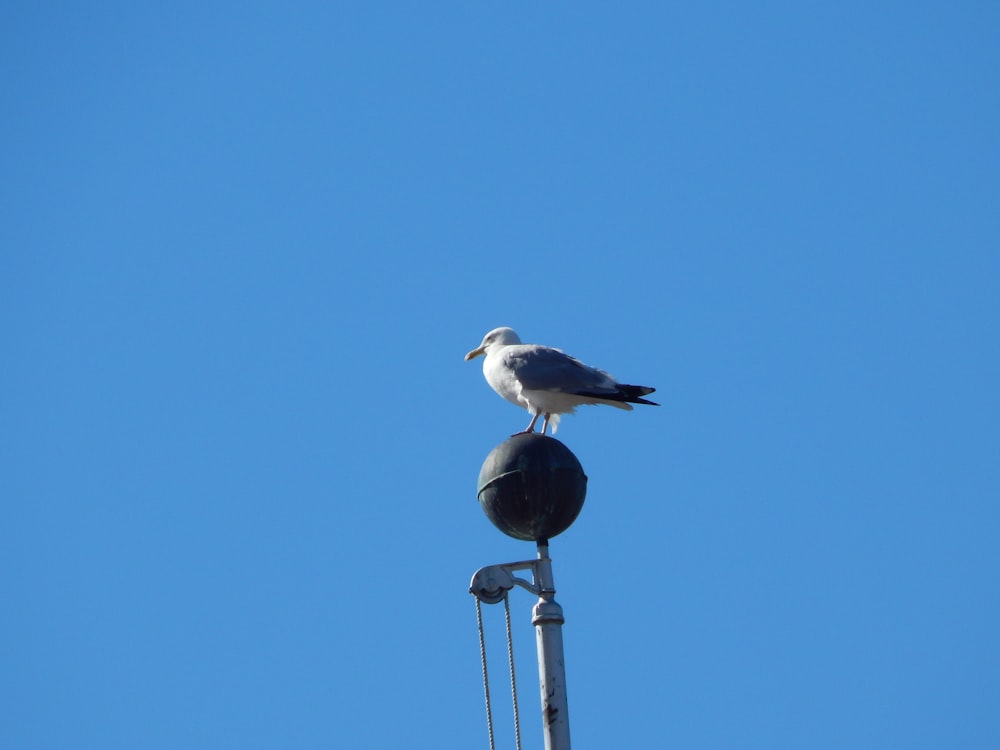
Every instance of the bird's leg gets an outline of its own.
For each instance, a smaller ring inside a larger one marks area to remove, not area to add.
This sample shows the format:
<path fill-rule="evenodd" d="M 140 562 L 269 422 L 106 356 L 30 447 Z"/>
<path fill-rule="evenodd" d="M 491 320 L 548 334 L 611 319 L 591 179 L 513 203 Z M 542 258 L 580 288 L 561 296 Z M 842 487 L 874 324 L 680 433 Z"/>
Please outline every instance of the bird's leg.
<path fill-rule="evenodd" d="M 546 412 L 544 415 L 543 423 L 541 431 L 541 435 L 545 436 L 546 428 L 548 427 L 551 414 Z"/>
<path fill-rule="evenodd" d="M 540 414 L 540 412 L 534 414 L 526 429 L 516 434 L 520 434 L 531 433 L 534 431 L 534 426 Z"/>

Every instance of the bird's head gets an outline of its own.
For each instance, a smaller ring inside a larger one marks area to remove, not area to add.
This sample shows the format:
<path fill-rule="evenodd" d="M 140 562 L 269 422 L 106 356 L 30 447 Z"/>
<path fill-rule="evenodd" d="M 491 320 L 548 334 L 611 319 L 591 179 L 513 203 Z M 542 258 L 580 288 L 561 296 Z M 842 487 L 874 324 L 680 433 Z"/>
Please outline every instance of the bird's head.
<path fill-rule="evenodd" d="M 480 345 L 475 349 L 467 353 L 464 358 L 467 361 L 488 353 L 491 347 L 499 347 L 511 345 L 520 344 L 521 341 L 513 329 L 506 327 L 500 327 L 492 330 L 485 335 Z"/>

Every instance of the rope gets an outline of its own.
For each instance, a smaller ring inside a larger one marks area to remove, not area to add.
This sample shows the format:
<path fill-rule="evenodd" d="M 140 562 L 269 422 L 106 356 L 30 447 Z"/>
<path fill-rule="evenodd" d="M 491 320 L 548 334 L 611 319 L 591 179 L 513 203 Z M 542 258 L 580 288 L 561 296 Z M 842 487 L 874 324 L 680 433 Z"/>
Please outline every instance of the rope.
<path fill-rule="evenodd" d="M 511 686 L 516 750 L 521 750 L 521 744 L 516 683 L 515 677 L 510 612 L 508 597 L 505 592 L 504 600 L 508 658 Z"/>
<path fill-rule="evenodd" d="M 486 658 L 485 643 L 480 601 L 477 596 L 475 600 L 481 659 L 481 663 L 483 679 L 487 722 L 488 728 L 490 750 L 495 750 L 494 736 Z"/>

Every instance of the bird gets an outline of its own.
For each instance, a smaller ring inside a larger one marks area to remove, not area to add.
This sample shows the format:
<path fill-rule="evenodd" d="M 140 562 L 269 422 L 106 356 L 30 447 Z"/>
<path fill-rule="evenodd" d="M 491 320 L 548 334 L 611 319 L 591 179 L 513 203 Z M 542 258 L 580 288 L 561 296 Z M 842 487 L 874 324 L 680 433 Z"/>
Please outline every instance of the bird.
<path fill-rule="evenodd" d="M 527 428 L 516 434 L 532 433 L 539 416 L 543 417 L 541 435 L 550 425 L 552 434 L 556 432 L 561 414 L 572 413 L 577 405 L 604 404 L 625 410 L 633 410 L 631 404 L 660 405 L 641 397 L 654 392 L 656 388 L 618 383 L 609 373 L 587 365 L 555 348 L 532 344 L 523 344 L 515 331 L 508 327 L 499 327 L 488 332 L 478 347 L 468 352 L 464 358 L 466 362 L 484 354 L 483 371 L 485 379 L 495 392 L 512 403 L 526 409 L 532 416 Z"/>

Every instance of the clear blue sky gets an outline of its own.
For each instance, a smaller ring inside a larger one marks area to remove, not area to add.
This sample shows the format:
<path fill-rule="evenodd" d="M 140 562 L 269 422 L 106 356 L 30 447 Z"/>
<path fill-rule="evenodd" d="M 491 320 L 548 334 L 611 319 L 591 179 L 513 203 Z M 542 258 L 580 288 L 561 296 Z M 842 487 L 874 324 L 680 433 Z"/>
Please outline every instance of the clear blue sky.
<path fill-rule="evenodd" d="M 565 629 L 571 729 L 575 748 L 995 748 L 1000 746 L 1000 8 L 994 3 L 486 3 L 24 3 L 1 14 L 0 387 L 1 746 L 14 749 L 486 748 L 471 574 L 480 566 L 533 556 L 533 546 L 500 535 L 476 505 L 475 480 L 486 453 L 527 420 L 461 358 L 492 326 L 513 325 L 526 341 L 554 345 L 627 381 L 656 386 L 660 409 L 587 409 L 563 419 L 558 436 L 578 455 L 591 481 L 581 518 L 551 546 Z M 530 594 L 513 595 L 525 747 L 540 747 Z M 500 610 L 487 608 L 498 735 L 510 745 Z"/>

